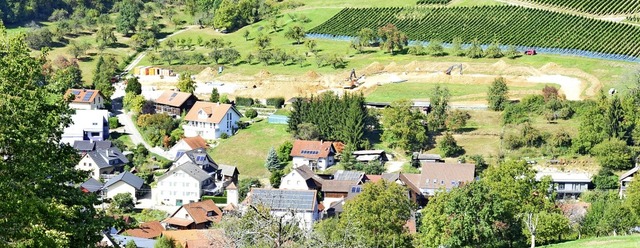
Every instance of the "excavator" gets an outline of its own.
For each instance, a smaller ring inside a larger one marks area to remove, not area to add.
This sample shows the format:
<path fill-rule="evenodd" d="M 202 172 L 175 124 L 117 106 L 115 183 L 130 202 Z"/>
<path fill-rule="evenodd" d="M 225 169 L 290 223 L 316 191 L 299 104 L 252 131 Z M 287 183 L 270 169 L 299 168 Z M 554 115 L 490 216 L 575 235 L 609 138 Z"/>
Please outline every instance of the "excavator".
<path fill-rule="evenodd" d="M 459 68 L 460 75 L 464 74 L 463 73 L 463 68 L 462 64 L 456 64 L 448 68 L 445 72 L 445 74 L 450 75 L 451 75 L 451 73 L 454 69 Z"/>

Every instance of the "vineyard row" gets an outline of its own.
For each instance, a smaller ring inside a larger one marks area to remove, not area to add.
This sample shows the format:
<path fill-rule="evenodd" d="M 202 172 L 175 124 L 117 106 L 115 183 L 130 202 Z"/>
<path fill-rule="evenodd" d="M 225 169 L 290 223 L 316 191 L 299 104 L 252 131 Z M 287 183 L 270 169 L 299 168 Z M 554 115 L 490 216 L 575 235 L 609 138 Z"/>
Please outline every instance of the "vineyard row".
<path fill-rule="evenodd" d="M 613 1 L 597 0 L 522 0 L 524 1 L 547 6 L 559 7 L 567 9 L 591 14 L 600 15 L 627 14 L 640 13 L 640 0 L 617 0 Z"/>

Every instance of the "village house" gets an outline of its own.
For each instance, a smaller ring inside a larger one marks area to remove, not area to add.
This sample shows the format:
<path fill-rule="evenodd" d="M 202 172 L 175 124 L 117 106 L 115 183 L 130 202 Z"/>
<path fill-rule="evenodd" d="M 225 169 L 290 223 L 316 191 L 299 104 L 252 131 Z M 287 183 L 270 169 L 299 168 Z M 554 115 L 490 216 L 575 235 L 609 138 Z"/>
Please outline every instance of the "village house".
<path fill-rule="evenodd" d="M 202 148 L 206 149 L 208 146 L 207 142 L 200 136 L 196 136 L 192 137 L 184 137 L 173 146 L 167 153 L 169 159 L 174 160 L 187 151 L 193 150 L 198 148 Z"/>
<path fill-rule="evenodd" d="M 136 202 L 139 195 L 139 190 L 141 190 L 144 183 L 144 180 L 133 174 L 127 171 L 125 171 L 108 180 L 104 185 L 102 190 L 104 193 L 107 199 L 111 199 L 118 194 L 123 193 L 129 193 Z"/>
<path fill-rule="evenodd" d="M 134 237 L 150 239 L 154 239 L 161 236 L 162 232 L 166 230 L 159 221 L 149 221 L 151 222 L 146 222 L 139 224 L 138 228 L 133 228 L 125 230 L 123 234 Z"/>
<path fill-rule="evenodd" d="M 190 230 L 167 230 L 162 233 L 162 236 L 168 238 L 175 240 L 175 244 L 185 248 L 197 248 L 228 247 L 232 248 L 236 247 L 233 241 L 225 239 L 224 230 L 222 229 L 194 229 Z"/>
<path fill-rule="evenodd" d="M 152 195 L 156 203 L 159 204 L 173 206 L 182 206 L 183 204 L 195 202 L 199 201 L 203 195 L 210 195 L 218 191 L 213 177 L 192 162 L 188 162 L 176 166 L 157 179 L 157 186 L 152 189 Z"/>
<path fill-rule="evenodd" d="M 101 189 L 102 191 L 103 185 L 100 181 L 99 181 L 92 177 L 90 177 L 87 181 L 83 182 L 80 186 L 80 188 L 83 192 L 88 193 L 99 193 Z"/>
<path fill-rule="evenodd" d="M 108 119 L 110 115 L 107 110 L 77 110 L 71 117 L 73 123 L 69 126 L 64 128 L 63 133 L 61 138 L 61 142 L 71 145 L 76 141 L 83 140 L 98 141 L 102 141 L 107 139 L 109 135 Z"/>
<path fill-rule="evenodd" d="M 324 198 L 324 202 L 323 203 L 327 206 L 331 205 L 332 203 L 341 199 L 349 197 L 350 194 L 356 194 L 360 192 L 362 188 L 362 184 L 367 180 L 363 172 L 355 171 L 351 171 L 339 170 L 334 173 L 331 180 L 323 180 L 322 190 Z"/>
<path fill-rule="evenodd" d="M 335 157 L 336 152 L 332 142 L 301 140 L 295 140 L 290 155 L 292 158 L 294 168 L 304 165 L 309 166 L 313 170 L 325 170 L 329 167 L 335 164 Z"/>
<path fill-rule="evenodd" d="M 552 178 L 553 186 L 559 199 L 563 199 L 570 198 L 575 199 L 579 197 L 583 192 L 587 191 L 591 184 L 591 175 L 587 173 L 578 173 L 556 172 L 537 172 L 536 175 L 536 180 L 539 181 L 544 177 L 548 176 Z"/>
<path fill-rule="evenodd" d="M 454 188 L 459 187 L 474 180 L 475 170 L 475 164 L 459 163 L 435 163 L 427 162 L 422 164 L 422 170 L 418 186 L 422 194 L 426 196 L 433 196 L 439 190 L 444 190 L 449 191 Z"/>
<path fill-rule="evenodd" d="M 237 184 L 238 182 L 239 171 L 238 171 L 237 167 L 228 165 L 221 164 L 217 166 L 219 167 L 218 171 L 216 179 L 216 181 L 221 182 L 222 182 L 226 185 L 233 183 Z"/>
<path fill-rule="evenodd" d="M 630 184 L 634 179 L 635 174 L 637 173 L 640 168 L 640 166 L 636 165 L 635 167 L 621 175 L 619 178 L 619 184 L 620 188 L 619 189 L 619 193 L 620 197 L 622 197 L 626 195 L 626 191 Z"/>
<path fill-rule="evenodd" d="M 79 162 L 75 167 L 78 170 L 88 171 L 90 176 L 91 177 L 99 181 L 103 176 L 107 177 L 107 175 L 112 174 L 118 171 L 121 171 L 124 166 L 130 162 L 117 147 L 110 147 L 106 149 L 99 148 L 85 153 L 84 154 Z"/>
<path fill-rule="evenodd" d="M 183 112 L 185 113 L 189 111 L 198 100 L 193 94 L 189 93 L 176 91 L 166 90 L 155 100 L 155 113 L 165 113 L 171 116 L 180 116 Z"/>
<path fill-rule="evenodd" d="M 361 151 L 356 151 L 352 152 L 352 155 L 357 162 L 364 163 L 378 162 L 382 164 L 383 164 L 388 161 L 388 159 L 384 150 L 359 150 Z"/>
<path fill-rule="evenodd" d="M 303 165 L 290 170 L 292 171 L 284 176 L 281 181 L 279 189 L 302 190 L 320 190 L 322 186 L 324 180 L 313 172 L 309 166 Z"/>
<path fill-rule="evenodd" d="M 185 163 L 192 163 L 196 165 L 201 169 L 207 173 L 214 178 L 218 171 L 219 166 L 215 162 L 207 153 L 206 148 L 197 148 L 195 149 L 177 153 L 175 161 L 171 169 L 176 167 Z"/>
<path fill-rule="evenodd" d="M 434 163 L 437 162 L 445 162 L 439 154 L 423 154 L 416 152 L 412 154 L 412 160 L 417 160 L 421 163 L 430 162 Z"/>
<path fill-rule="evenodd" d="M 184 131 L 184 135 L 187 137 L 201 136 L 205 139 L 210 140 L 219 139 L 224 133 L 228 136 L 232 136 L 238 127 L 237 123 L 242 116 L 238 110 L 230 104 L 225 104 L 197 101 L 185 117 L 187 124 L 183 125 Z"/>
<path fill-rule="evenodd" d="M 318 208 L 317 197 L 317 191 L 313 190 L 295 190 L 271 189 L 253 188 L 246 200 L 246 204 L 243 211 L 255 211 L 248 206 L 263 206 L 268 208 L 273 216 L 281 217 L 284 216 L 285 221 L 296 221 L 301 229 L 311 230 L 314 223 L 319 220 L 320 214 Z"/>
<path fill-rule="evenodd" d="M 217 206 L 213 200 L 206 200 L 204 201 L 191 203 L 180 206 L 177 210 L 162 222 L 165 226 L 166 229 L 177 229 L 181 230 L 194 229 L 206 229 L 210 227 L 212 223 L 219 223 L 222 218 L 222 211 Z"/>
<path fill-rule="evenodd" d="M 112 147 L 112 143 L 110 140 L 100 141 L 82 140 L 78 140 L 73 143 L 73 147 L 81 154 L 85 154 L 92 151 L 99 150 L 103 150 L 108 149 Z"/>
<path fill-rule="evenodd" d="M 105 98 L 99 90 L 83 89 L 68 89 L 64 95 L 65 99 L 73 94 L 75 98 L 71 99 L 70 98 L 69 107 L 77 110 L 91 110 L 104 109 Z"/>

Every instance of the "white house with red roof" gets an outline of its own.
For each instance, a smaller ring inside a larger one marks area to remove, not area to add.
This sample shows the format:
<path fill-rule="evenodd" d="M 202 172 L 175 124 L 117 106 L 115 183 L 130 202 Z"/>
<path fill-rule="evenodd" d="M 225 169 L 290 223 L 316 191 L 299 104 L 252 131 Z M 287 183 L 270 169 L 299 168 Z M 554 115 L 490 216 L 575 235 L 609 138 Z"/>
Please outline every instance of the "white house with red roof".
<path fill-rule="evenodd" d="M 105 98 L 100 92 L 99 90 L 83 89 L 68 89 L 65 94 L 65 98 L 73 94 L 74 98 L 70 100 L 69 107 L 73 109 L 88 110 L 104 109 Z"/>
<path fill-rule="evenodd" d="M 223 133 L 225 133 L 229 136 L 233 135 L 234 131 L 238 128 L 238 122 L 242 115 L 231 104 L 225 104 L 197 101 L 185 117 L 187 124 L 183 125 L 184 133 L 185 137 L 191 137 L 200 136 L 205 139 L 210 140 L 220 138 Z"/>
<path fill-rule="evenodd" d="M 325 170 L 329 167 L 335 164 L 335 157 L 336 151 L 332 143 L 333 142 L 300 140 L 295 140 L 290 156 L 292 157 L 294 168 L 304 165 L 308 166 L 314 170 Z"/>

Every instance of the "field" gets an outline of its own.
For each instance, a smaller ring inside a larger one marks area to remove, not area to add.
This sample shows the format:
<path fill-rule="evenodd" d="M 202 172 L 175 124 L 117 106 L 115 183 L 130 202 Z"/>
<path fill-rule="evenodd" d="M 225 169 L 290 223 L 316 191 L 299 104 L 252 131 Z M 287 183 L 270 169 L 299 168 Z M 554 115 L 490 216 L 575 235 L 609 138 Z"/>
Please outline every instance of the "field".
<path fill-rule="evenodd" d="M 592 238 L 584 239 L 551 245 L 543 246 L 545 248 L 633 248 L 640 247 L 640 235 L 629 235 L 627 236 L 613 236 L 596 238 Z"/>
<path fill-rule="evenodd" d="M 254 177 L 263 178 L 268 177 L 269 173 L 264 166 L 269 149 L 272 147 L 276 148 L 287 140 L 292 140 L 291 135 L 286 132 L 286 125 L 269 124 L 265 120 L 252 124 L 246 129 L 241 130 L 236 134 L 225 140 L 220 140 L 218 145 L 209 152 L 209 153 L 216 163 L 237 166 L 240 173 L 240 178 L 249 177 Z"/>
<path fill-rule="evenodd" d="M 427 100 L 437 84 L 433 84 L 410 82 L 405 82 L 401 83 L 380 85 L 370 94 L 366 96 L 367 101 L 378 102 L 390 102 L 404 99 L 411 100 Z M 486 93 L 489 87 L 489 84 L 481 84 L 477 85 L 469 84 L 451 84 L 438 84 L 441 86 L 445 87 L 449 90 L 452 97 L 451 100 L 455 102 L 460 100 L 469 101 L 484 101 L 486 98 Z M 522 86 L 510 87 L 511 92 L 510 97 L 514 99 L 523 95 L 529 94 L 533 91 L 540 91 L 545 86 L 542 84 L 533 84 L 530 86 Z M 519 94 L 520 91 L 525 91 L 525 94 Z"/>
<path fill-rule="evenodd" d="M 488 6 L 484 7 L 460 8 L 462 7 L 447 8 L 346 8 L 323 24 L 310 30 L 310 33 L 327 34 L 345 36 L 355 36 L 358 31 L 363 28 L 370 28 L 374 30 L 389 23 L 393 23 L 412 40 L 427 41 L 438 39 L 446 42 L 450 42 L 457 37 L 468 43 L 475 39 L 482 44 L 489 44 L 493 42 L 510 45 L 542 47 L 564 49 L 574 49 L 612 54 L 640 57 L 640 27 L 619 23 L 608 22 L 582 17 L 514 6 Z M 594 36 L 594 32 L 600 35 Z"/>
<path fill-rule="evenodd" d="M 567 9 L 592 14 L 601 15 L 624 14 L 640 13 L 640 3 L 635 0 L 604 1 L 600 0 L 524 0 L 522 1 L 543 5 L 566 8 Z"/>

